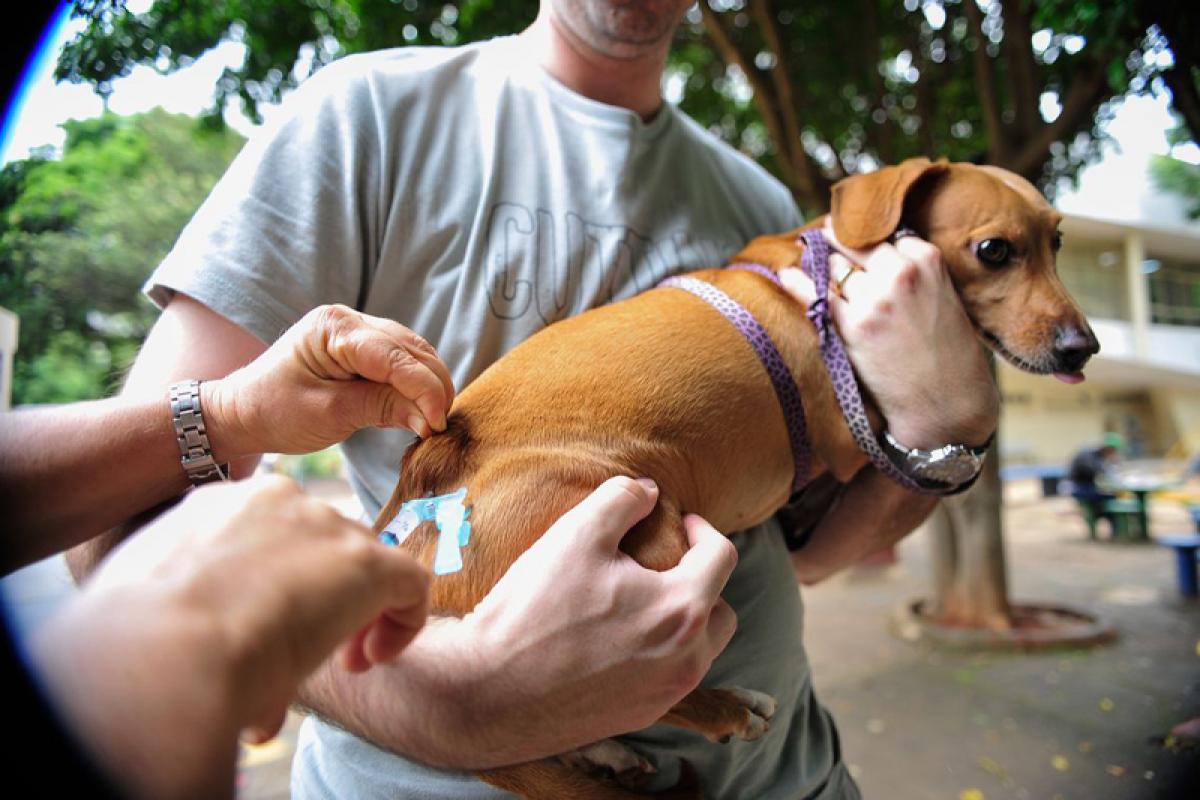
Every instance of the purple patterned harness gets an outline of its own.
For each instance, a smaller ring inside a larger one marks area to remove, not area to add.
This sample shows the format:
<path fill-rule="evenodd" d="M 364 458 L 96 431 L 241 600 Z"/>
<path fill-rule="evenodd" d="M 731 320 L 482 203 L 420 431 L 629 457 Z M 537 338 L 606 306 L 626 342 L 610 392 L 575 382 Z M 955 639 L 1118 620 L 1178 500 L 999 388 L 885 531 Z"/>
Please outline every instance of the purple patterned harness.
<path fill-rule="evenodd" d="M 817 329 L 820 353 L 834 387 L 836 397 L 845 419 L 856 442 L 878 470 L 910 490 L 924 494 L 941 494 L 937 491 L 923 487 L 899 470 L 886 456 L 871 429 L 854 373 L 841 338 L 831 323 L 828 300 L 830 280 L 830 244 L 820 231 L 814 230 L 800 235 L 799 240 L 805 246 L 800 266 L 813 282 L 817 297 L 805 314 Z M 798 388 L 791 373 L 767 331 L 748 310 L 720 289 L 701 280 L 684 276 L 675 276 L 661 281 L 659 286 L 683 289 L 705 301 L 723 315 L 745 338 L 755 351 L 770 378 L 785 418 L 795 466 L 794 491 L 800 489 L 808 482 L 812 459 L 807 433 L 807 424 Z M 737 262 L 727 268 L 751 271 L 781 286 L 777 273 L 760 264 Z"/>

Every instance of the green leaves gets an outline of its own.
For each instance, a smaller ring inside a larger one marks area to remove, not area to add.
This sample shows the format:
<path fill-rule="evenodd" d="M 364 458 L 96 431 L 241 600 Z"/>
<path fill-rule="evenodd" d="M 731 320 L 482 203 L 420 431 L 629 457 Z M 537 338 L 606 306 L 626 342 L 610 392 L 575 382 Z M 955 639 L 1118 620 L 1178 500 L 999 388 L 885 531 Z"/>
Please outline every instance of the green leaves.
<path fill-rule="evenodd" d="M 258 104 L 278 102 L 282 95 L 323 65 L 346 54 L 409 45 L 447 45 L 474 41 L 521 30 L 533 20 L 537 10 L 537 0 L 514 0 L 500 4 L 489 0 L 463 0 L 457 3 L 437 3 L 426 0 L 298 0 L 158 0 L 143 14 L 134 14 L 113 0 L 77 0 L 74 15 L 88 19 L 89 27 L 65 47 L 54 76 L 58 80 L 93 83 L 103 95 L 111 90 L 111 82 L 141 64 L 169 72 L 184 66 L 224 40 L 245 45 L 245 59 L 240 66 L 228 71 L 214 89 L 215 110 L 222 109 L 235 98 L 239 98 L 248 117 L 259 122 Z"/>
<path fill-rule="evenodd" d="M 1147 31 L 1163 12 L 1158 2 L 1079 0 L 907 0 L 855 0 L 843 3 L 814 3 L 803 0 L 708 0 L 690 10 L 670 60 L 671 83 L 685 111 L 776 173 L 810 212 L 824 210 L 830 183 L 846 174 L 917 155 L 1001 164 L 1052 187 L 1059 177 L 1072 175 L 1098 155 L 1096 122 L 1105 102 L 1128 91 L 1149 92 L 1164 61 L 1153 52 L 1167 46 L 1165 35 L 1147 38 Z M 79 0 L 76 11 L 92 23 L 64 52 L 57 75 L 68 80 L 93 82 L 101 91 L 137 63 L 173 70 L 226 39 L 246 46 L 245 63 L 227 73 L 213 91 L 217 111 L 237 96 L 255 120 L 259 103 L 272 102 L 325 63 L 348 53 L 399 46 L 461 44 L 520 31 L 536 16 L 537 0 L 432 2 L 425 0 L 157 0 L 145 14 L 132 14 L 112 0 Z M 1197 12 L 1172 8 L 1171 29 L 1190 30 Z M 1045 117 L 1042 104 L 1058 106 L 1057 116 Z"/>
<path fill-rule="evenodd" d="M 157 312 L 140 294 L 141 284 L 170 248 L 178 234 L 241 145 L 241 138 L 232 132 L 213 133 L 199 130 L 194 119 L 158 111 L 125 119 L 114 115 L 66 123 L 67 139 L 61 160 L 33 159 L 7 164 L 0 173 L 0 304 L 20 315 L 20 336 L 14 371 L 14 403 L 57 402 L 98 397 L 107 393 L 114 375 L 127 365 Z"/>
<path fill-rule="evenodd" d="M 1150 174 L 1155 184 L 1159 189 L 1182 195 L 1187 200 L 1187 214 L 1190 219 L 1200 220 L 1200 166 L 1165 156 L 1154 156 L 1150 165 Z"/>

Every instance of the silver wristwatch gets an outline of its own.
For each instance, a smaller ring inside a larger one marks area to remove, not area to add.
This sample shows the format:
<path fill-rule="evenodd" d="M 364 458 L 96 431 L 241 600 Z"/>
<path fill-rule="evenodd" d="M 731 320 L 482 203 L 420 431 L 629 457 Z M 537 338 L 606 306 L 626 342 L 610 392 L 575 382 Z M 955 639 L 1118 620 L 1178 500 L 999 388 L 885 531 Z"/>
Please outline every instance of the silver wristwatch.
<path fill-rule="evenodd" d="M 190 481 L 196 485 L 218 480 L 228 480 L 228 466 L 215 463 L 207 434 L 201 406 L 199 380 L 188 380 L 169 386 L 169 400 L 173 424 L 181 454 L 181 464 Z"/>
<path fill-rule="evenodd" d="M 952 494 L 963 491 L 975 482 L 981 472 L 985 455 L 995 435 L 989 436 L 986 442 L 976 447 L 959 444 L 950 444 L 931 450 L 925 450 L 907 447 L 895 439 L 888 430 L 884 430 L 879 439 L 880 445 L 891 462 L 902 472 L 924 488 L 947 494 Z"/>

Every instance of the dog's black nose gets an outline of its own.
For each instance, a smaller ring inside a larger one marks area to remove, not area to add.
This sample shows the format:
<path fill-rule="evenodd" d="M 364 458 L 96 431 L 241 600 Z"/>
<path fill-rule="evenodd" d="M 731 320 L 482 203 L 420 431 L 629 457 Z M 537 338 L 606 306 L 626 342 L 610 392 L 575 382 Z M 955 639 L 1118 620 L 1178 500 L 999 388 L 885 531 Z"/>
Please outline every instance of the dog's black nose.
<path fill-rule="evenodd" d="M 1082 328 L 1072 325 L 1064 325 L 1057 328 L 1055 334 L 1054 353 L 1058 371 L 1075 373 L 1079 371 L 1092 355 L 1096 354 L 1100 349 L 1099 343 L 1090 329 Z"/>

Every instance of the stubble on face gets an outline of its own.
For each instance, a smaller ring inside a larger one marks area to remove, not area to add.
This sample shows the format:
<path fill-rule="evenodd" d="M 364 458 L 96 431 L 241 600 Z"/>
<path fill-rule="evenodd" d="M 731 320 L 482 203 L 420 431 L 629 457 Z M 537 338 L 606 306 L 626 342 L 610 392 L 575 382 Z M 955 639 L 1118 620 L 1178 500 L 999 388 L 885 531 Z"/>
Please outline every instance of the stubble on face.
<path fill-rule="evenodd" d="M 558 0 L 554 4 L 556 15 L 572 34 L 598 52 L 612 58 L 636 58 L 651 50 L 667 45 L 686 8 L 691 4 L 689 0 Z"/>

